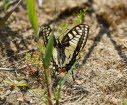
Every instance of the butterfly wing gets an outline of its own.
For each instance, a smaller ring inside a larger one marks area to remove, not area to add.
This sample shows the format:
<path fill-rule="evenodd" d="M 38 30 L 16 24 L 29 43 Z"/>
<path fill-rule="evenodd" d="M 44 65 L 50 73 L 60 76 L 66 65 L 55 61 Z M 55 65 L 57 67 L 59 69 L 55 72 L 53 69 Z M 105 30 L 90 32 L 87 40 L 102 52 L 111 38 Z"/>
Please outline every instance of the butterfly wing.
<path fill-rule="evenodd" d="M 84 24 L 80 24 L 76 26 L 69 31 L 63 38 L 61 42 L 61 46 L 63 47 L 54 49 L 54 53 L 53 57 L 56 63 L 56 65 L 58 65 L 57 69 L 58 68 L 66 68 L 66 71 L 70 70 L 70 69 L 72 66 L 76 61 L 79 57 L 78 55 L 79 53 L 84 47 L 86 43 L 89 31 L 89 29 L 88 25 Z M 59 62 L 61 61 L 62 63 L 60 64 Z M 59 48 L 59 52 L 58 50 Z M 58 56 L 59 55 L 61 56 Z"/>
<path fill-rule="evenodd" d="M 72 46 L 76 48 L 77 46 L 81 46 L 78 48 L 83 49 L 87 40 L 88 35 L 89 31 L 89 29 L 88 25 L 84 24 L 80 24 L 78 25 L 73 28 L 64 36 L 62 41 L 60 42 L 64 45 L 62 46 L 69 47 L 67 46 Z"/>
<path fill-rule="evenodd" d="M 40 28 L 39 36 L 42 36 L 44 42 L 45 48 L 48 43 L 48 41 L 50 37 L 52 30 L 49 25 L 42 25 Z M 57 66 L 56 62 L 52 56 L 52 61 L 54 69 L 58 69 L 58 66 Z M 55 47 L 57 43 L 56 42 L 56 38 L 54 41 L 54 48 L 55 50 Z M 54 50 L 53 50 L 53 51 L 54 51 Z"/>
<path fill-rule="evenodd" d="M 52 30 L 49 25 L 42 25 L 40 28 L 39 36 L 42 36 L 44 43 L 45 47 L 47 44 Z"/>

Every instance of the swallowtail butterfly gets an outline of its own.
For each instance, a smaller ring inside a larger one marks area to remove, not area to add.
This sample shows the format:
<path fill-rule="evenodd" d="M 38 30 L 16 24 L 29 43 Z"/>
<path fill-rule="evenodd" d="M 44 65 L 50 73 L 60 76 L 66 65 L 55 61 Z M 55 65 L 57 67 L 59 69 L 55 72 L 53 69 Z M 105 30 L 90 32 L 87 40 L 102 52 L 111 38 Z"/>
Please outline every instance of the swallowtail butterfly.
<path fill-rule="evenodd" d="M 55 38 L 54 44 L 53 55 L 52 60 L 54 69 L 59 72 L 64 72 L 70 70 L 72 66 L 76 61 L 79 57 L 78 55 L 79 53 L 84 47 L 86 43 L 88 37 L 89 29 L 88 25 L 84 24 L 80 24 L 74 27 L 64 36 L 63 36 L 62 40 Z M 47 25 L 43 25 L 42 27 L 41 25 L 39 36 L 43 36 L 42 37 L 44 41 L 45 46 L 47 45 L 49 37 L 51 33 L 52 29 Z"/>

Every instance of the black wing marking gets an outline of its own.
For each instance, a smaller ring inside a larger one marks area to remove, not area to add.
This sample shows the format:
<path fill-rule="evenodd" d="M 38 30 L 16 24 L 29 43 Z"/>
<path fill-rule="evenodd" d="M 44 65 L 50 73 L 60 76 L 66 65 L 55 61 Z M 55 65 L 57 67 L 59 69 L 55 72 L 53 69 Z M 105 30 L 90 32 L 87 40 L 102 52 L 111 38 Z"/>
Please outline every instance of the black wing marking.
<path fill-rule="evenodd" d="M 52 30 L 49 25 L 43 25 L 40 27 L 40 31 L 39 36 L 42 36 L 44 43 L 45 47 L 47 44 Z"/>

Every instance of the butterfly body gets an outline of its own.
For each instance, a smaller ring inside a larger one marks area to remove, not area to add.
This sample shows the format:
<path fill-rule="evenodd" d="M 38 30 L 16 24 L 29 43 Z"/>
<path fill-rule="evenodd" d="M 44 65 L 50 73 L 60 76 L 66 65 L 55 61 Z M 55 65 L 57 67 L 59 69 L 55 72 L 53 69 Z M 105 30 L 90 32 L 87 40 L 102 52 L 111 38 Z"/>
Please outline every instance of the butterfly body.
<path fill-rule="evenodd" d="M 62 72 L 70 70 L 72 66 L 76 61 L 79 57 L 79 53 L 84 47 L 86 43 L 89 31 L 89 29 L 88 25 L 84 24 L 80 24 L 76 26 L 69 31 L 62 39 L 63 40 L 61 40 L 57 38 L 57 40 L 55 37 L 54 45 L 52 61 L 53 62 L 53 66 L 56 71 L 60 71 Z M 40 35 L 42 35 L 44 42 L 45 46 L 47 45 L 49 37 L 51 32 L 51 28 L 48 26 L 42 26 L 42 31 L 41 29 Z"/>

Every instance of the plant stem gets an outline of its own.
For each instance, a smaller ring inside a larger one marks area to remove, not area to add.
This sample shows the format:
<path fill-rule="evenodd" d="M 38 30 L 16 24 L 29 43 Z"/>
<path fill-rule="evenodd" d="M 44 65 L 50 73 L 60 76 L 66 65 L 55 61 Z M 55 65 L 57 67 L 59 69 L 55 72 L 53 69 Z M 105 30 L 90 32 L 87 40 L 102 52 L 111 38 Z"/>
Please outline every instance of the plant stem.
<path fill-rule="evenodd" d="M 48 94 L 48 98 L 49 96 L 48 101 L 49 105 L 53 105 L 52 98 L 53 97 L 52 92 L 52 87 L 51 74 L 49 73 L 51 73 L 49 69 L 44 69 L 44 71 L 46 82 Z"/>

